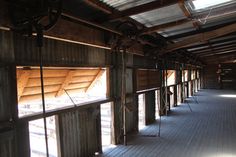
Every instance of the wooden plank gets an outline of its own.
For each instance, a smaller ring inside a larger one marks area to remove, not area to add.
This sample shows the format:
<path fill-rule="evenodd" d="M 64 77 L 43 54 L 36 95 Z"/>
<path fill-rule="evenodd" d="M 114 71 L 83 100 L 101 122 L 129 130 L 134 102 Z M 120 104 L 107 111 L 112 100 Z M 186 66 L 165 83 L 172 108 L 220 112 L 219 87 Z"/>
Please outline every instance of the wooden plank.
<path fill-rule="evenodd" d="M 61 85 L 61 86 L 58 91 L 56 95 L 56 97 L 61 96 L 65 91 L 64 90 L 69 84 L 73 76 L 74 72 L 73 70 L 68 70 L 67 76 L 66 76 L 64 81 Z"/>
<path fill-rule="evenodd" d="M 186 7 L 185 2 L 184 0 L 179 0 L 179 4 L 178 2 L 180 8 L 183 12 L 187 18 L 192 19 L 192 16 L 190 12 Z M 198 29 L 200 28 L 197 22 L 198 21 L 192 21 L 193 26 Z"/>
<path fill-rule="evenodd" d="M 59 77 L 57 78 L 44 78 L 44 83 L 45 87 L 47 85 L 59 85 L 63 83 L 64 79 L 64 77 Z M 34 87 L 41 86 L 40 78 L 30 78 L 28 81 L 27 87 Z"/>
<path fill-rule="evenodd" d="M 176 43 L 168 45 L 166 49 L 167 50 L 162 53 L 165 53 L 170 52 L 175 50 L 189 46 L 189 45 L 198 44 L 205 42 L 211 39 L 213 39 L 217 37 L 223 36 L 236 31 L 235 29 L 236 27 L 236 23 L 229 25 L 218 29 L 203 33 L 202 33 L 195 35 L 191 36 L 188 38 Z"/>
<path fill-rule="evenodd" d="M 115 14 L 111 14 L 113 15 L 109 16 L 109 20 L 115 20 L 130 16 L 139 14 L 145 12 L 150 11 L 152 10 L 161 8 L 171 5 L 178 3 L 178 0 L 166 0 L 164 1 L 155 1 L 141 5 L 127 9 Z"/>
<path fill-rule="evenodd" d="M 102 1 L 92 0 L 84 0 L 84 2 L 93 7 L 108 14 L 112 14 L 114 9 L 113 9 L 104 3 L 100 2 Z"/>
<path fill-rule="evenodd" d="M 36 94 L 34 95 L 30 95 L 22 96 L 19 101 L 19 104 L 25 103 L 29 103 L 33 101 L 37 101 L 42 99 L 42 95 L 40 94 Z M 57 92 L 52 92 L 50 93 L 45 93 L 45 99 L 52 98 L 54 98 L 56 93 Z"/>
<path fill-rule="evenodd" d="M 65 77 L 67 75 L 68 71 L 69 70 L 64 70 L 58 69 L 60 70 L 56 69 L 45 69 L 44 68 L 43 73 L 44 78 L 51 77 Z M 38 69 L 36 70 L 30 70 L 32 71 L 30 77 L 31 78 L 40 78 L 40 73 Z"/>
<path fill-rule="evenodd" d="M 81 76 L 77 77 L 73 77 L 71 81 L 71 83 L 76 83 L 85 82 L 89 82 L 93 80 L 94 78 L 94 76 Z"/>
<path fill-rule="evenodd" d="M 85 92 L 88 92 L 94 85 L 97 81 L 98 80 L 99 80 L 102 75 L 105 71 L 106 70 L 100 69 L 97 74 L 91 82 L 91 84 L 86 88 Z"/>
<path fill-rule="evenodd" d="M 25 95 L 30 95 L 41 94 L 41 87 L 29 87 L 25 88 L 25 89 L 22 95 L 27 96 Z M 45 93 L 56 92 L 60 89 L 60 85 L 51 85 L 49 86 L 44 86 L 44 91 Z"/>
<path fill-rule="evenodd" d="M 23 70 L 25 71 L 21 71 L 19 78 L 17 80 L 17 86 L 18 100 L 19 100 L 22 95 L 27 84 L 30 76 L 31 75 L 31 71 L 29 70 Z"/>
<path fill-rule="evenodd" d="M 92 69 L 87 68 L 89 69 L 85 68 L 87 69 L 83 69 L 75 70 L 74 72 L 74 76 L 95 76 L 97 73 L 99 69 L 100 68 Z"/>
<path fill-rule="evenodd" d="M 67 86 L 65 88 L 66 90 L 75 89 L 82 88 L 86 88 L 92 83 L 90 82 L 83 82 L 79 83 L 71 83 Z"/>

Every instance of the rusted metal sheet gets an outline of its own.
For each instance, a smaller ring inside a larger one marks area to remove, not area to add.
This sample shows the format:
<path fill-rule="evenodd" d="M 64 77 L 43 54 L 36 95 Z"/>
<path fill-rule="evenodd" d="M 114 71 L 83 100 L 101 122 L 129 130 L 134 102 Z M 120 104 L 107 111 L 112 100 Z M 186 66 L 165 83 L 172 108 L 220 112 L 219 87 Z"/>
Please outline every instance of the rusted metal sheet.
<path fill-rule="evenodd" d="M 43 55 L 43 59 L 44 65 L 49 66 L 104 66 L 108 66 L 111 64 L 110 61 L 110 53 L 108 50 L 86 46 L 78 44 L 60 41 L 57 40 L 44 38 L 44 41 L 42 49 Z M 16 64 L 19 65 L 39 65 L 39 56 L 38 49 L 36 46 L 36 41 L 34 37 L 30 38 L 26 37 L 22 37 L 22 36 L 17 34 L 14 36 L 15 56 Z"/>
<path fill-rule="evenodd" d="M 59 129 L 61 142 L 61 150 L 62 156 L 69 157 L 89 157 L 94 155 L 95 153 L 100 151 L 100 134 L 98 133 L 100 129 L 100 125 L 97 120 L 98 117 L 100 117 L 100 112 L 99 108 L 92 107 L 87 109 L 79 110 L 73 112 L 63 113 L 59 115 Z"/>
<path fill-rule="evenodd" d="M 0 30 L 0 64 L 12 62 L 14 61 L 14 56 L 13 39 L 13 33 L 11 32 Z"/>

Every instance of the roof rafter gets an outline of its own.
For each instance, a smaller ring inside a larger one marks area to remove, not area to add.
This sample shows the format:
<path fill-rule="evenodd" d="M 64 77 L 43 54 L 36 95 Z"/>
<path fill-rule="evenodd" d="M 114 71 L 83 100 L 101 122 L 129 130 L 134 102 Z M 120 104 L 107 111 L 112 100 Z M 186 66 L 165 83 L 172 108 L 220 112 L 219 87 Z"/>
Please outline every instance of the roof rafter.
<path fill-rule="evenodd" d="M 98 72 L 94 78 L 91 82 L 91 84 L 86 88 L 85 92 L 89 91 L 94 85 L 97 81 L 99 78 L 100 80 L 100 78 L 105 71 L 106 70 L 104 70 L 100 68 L 98 71 Z"/>
<path fill-rule="evenodd" d="M 104 3 L 101 2 L 97 0 L 84 0 L 85 3 L 95 8 L 104 12 L 108 14 L 112 14 L 114 11 L 114 9 L 113 9 Z"/>
<path fill-rule="evenodd" d="M 56 97 L 61 96 L 65 91 L 63 90 L 67 87 L 65 86 L 68 86 L 74 74 L 74 70 L 69 70 L 66 77 L 65 78 L 64 82 L 62 83 L 60 88 L 56 94 Z"/>
<path fill-rule="evenodd" d="M 162 53 L 167 53 L 175 50 L 189 46 L 195 44 L 200 44 L 205 42 L 211 39 L 212 39 L 228 34 L 236 31 L 235 29 L 236 27 L 236 23 L 233 24 L 229 25 L 215 30 L 203 33 L 200 33 L 196 35 L 194 35 L 186 39 L 176 43 L 168 45 L 166 49 L 167 50 Z"/>

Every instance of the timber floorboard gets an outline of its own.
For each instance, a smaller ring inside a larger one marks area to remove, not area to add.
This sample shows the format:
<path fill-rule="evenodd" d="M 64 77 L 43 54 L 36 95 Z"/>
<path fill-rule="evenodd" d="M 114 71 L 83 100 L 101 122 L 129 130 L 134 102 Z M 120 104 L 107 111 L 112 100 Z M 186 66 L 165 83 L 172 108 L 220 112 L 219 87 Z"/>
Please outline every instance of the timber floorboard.
<path fill-rule="evenodd" d="M 128 142 L 128 146 L 118 145 L 117 147 L 106 150 L 102 156 L 105 157 L 236 157 L 236 91 L 226 90 L 201 90 L 195 94 L 199 103 L 198 105 L 192 98 L 186 99 L 194 112 L 190 112 L 188 105 L 185 103 L 181 104 L 176 107 L 172 108 L 170 114 L 162 117 L 161 130 L 161 137 L 152 137 L 152 135 L 158 134 L 158 128 L 159 120 L 154 124 L 147 126 L 136 135 L 129 135 L 132 137 Z M 220 95 L 225 95 L 228 97 L 223 97 Z M 230 97 L 231 94 L 235 97 Z"/>

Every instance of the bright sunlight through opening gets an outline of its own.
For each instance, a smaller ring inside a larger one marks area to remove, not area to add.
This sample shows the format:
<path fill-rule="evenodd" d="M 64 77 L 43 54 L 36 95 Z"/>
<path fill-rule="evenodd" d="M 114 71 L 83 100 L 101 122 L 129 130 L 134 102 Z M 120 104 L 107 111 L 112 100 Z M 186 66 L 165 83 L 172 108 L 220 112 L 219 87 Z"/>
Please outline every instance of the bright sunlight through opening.
<path fill-rule="evenodd" d="M 233 1 L 231 0 L 210 0 L 212 1 L 208 0 L 196 0 L 192 1 L 195 7 L 195 10 L 203 9 L 206 8 L 211 7 L 222 4 L 228 2 Z"/>
<path fill-rule="evenodd" d="M 220 95 L 220 97 L 232 98 L 236 98 L 236 95 L 234 94 L 223 94 L 225 95 Z"/>

